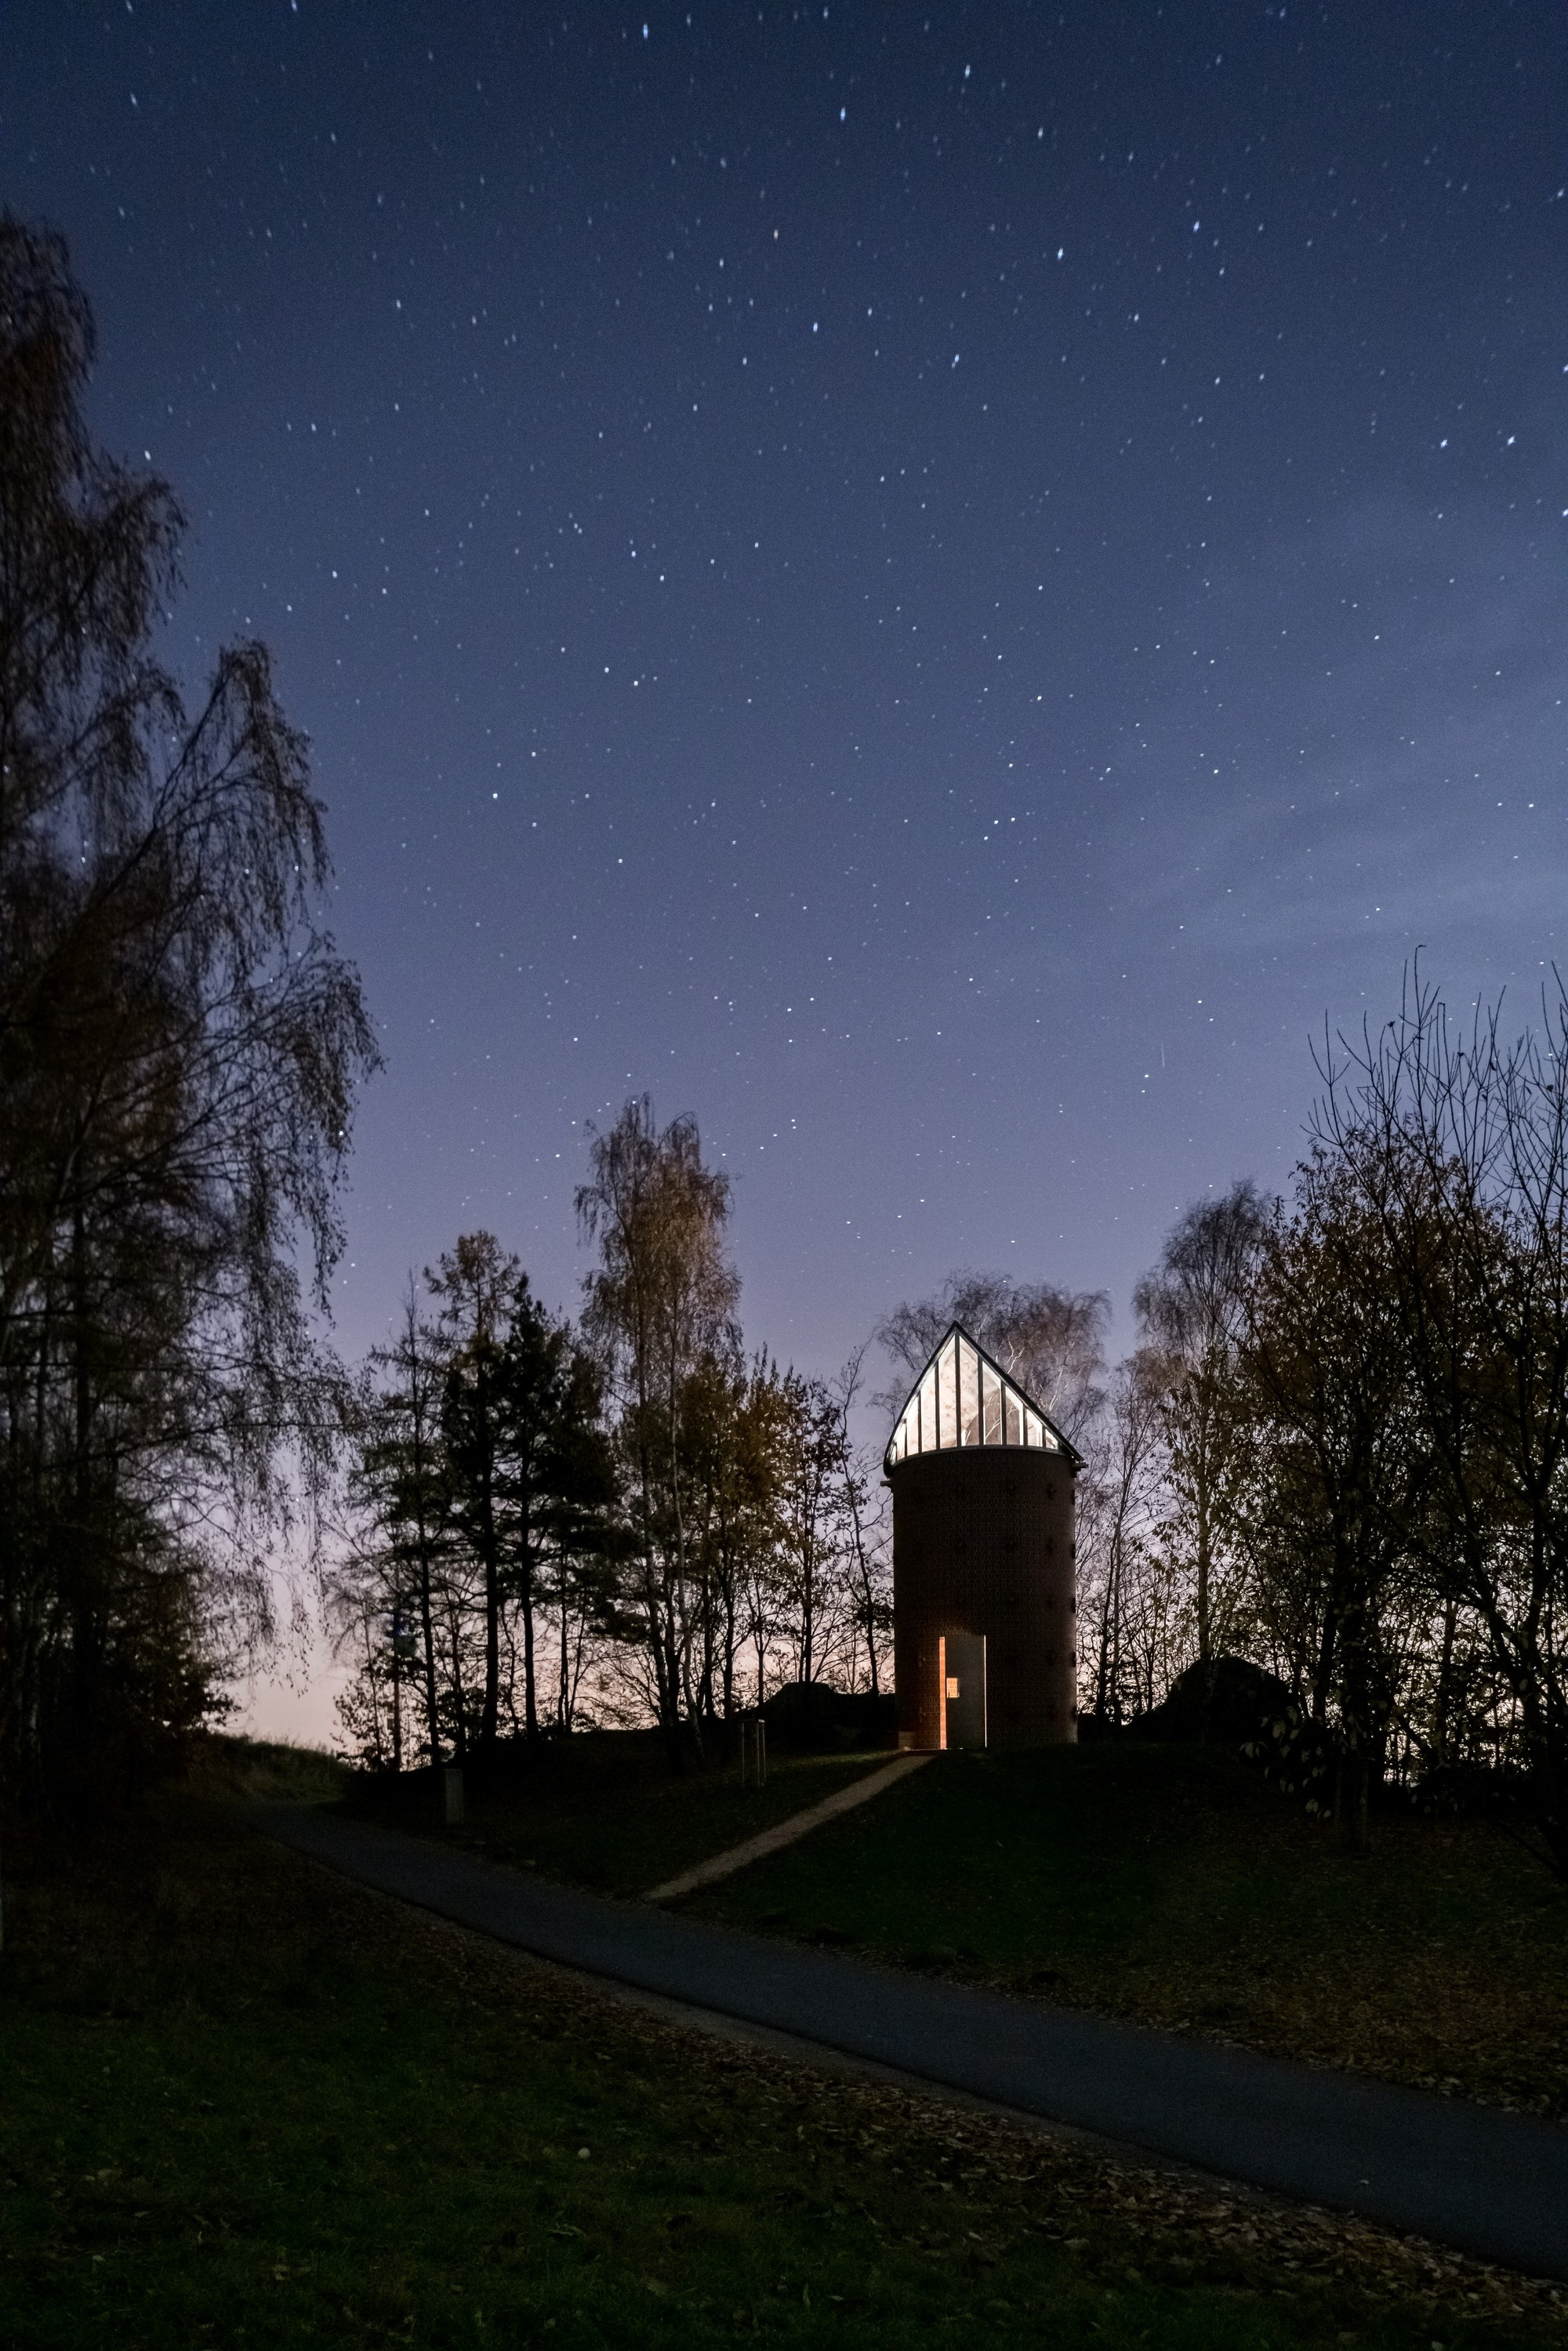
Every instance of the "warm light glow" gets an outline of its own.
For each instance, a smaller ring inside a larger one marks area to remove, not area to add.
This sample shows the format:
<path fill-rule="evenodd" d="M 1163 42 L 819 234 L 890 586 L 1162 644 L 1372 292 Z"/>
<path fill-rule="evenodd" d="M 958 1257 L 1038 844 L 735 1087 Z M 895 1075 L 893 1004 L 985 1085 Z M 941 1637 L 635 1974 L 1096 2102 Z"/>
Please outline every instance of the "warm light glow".
<path fill-rule="evenodd" d="M 912 1391 L 890 1440 L 885 1459 L 891 1465 L 916 1453 L 977 1446 L 1030 1446 L 1056 1452 L 1061 1448 L 1058 1435 L 1010 1379 L 956 1325 L 946 1334 Z"/>

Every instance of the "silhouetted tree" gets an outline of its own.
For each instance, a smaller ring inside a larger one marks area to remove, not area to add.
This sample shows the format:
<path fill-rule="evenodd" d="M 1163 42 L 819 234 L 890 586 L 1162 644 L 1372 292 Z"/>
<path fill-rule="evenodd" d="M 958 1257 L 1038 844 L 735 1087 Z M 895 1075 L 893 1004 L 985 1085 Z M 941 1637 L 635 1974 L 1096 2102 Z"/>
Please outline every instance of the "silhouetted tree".
<path fill-rule="evenodd" d="M 692 1506 L 692 1562 L 699 1590 L 698 1625 L 690 1673 L 692 1704 L 706 1718 L 728 1723 L 736 1711 L 737 1660 L 742 1645 L 756 1633 L 758 1608 L 773 1592 L 779 1543 L 783 1398 L 778 1368 L 763 1356 L 747 1365 L 736 1347 L 706 1355 L 689 1375 L 682 1407 Z"/>
<path fill-rule="evenodd" d="M 593 1643 L 612 1613 L 617 1582 L 629 1548 L 621 1463 L 603 1415 L 602 1372 L 591 1354 L 568 1333 L 549 1395 L 549 1413 L 538 1467 L 531 1531 L 535 1546 L 533 1573 L 537 1595 L 552 1609 L 558 1648 L 554 1725 L 563 1732 L 571 1729 L 582 1679 Z"/>
<path fill-rule="evenodd" d="M 838 1508 L 847 1551 L 846 1568 L 852 1593 L 852 1608 L 857 1631 L 865 1640 L 868 1682 L 873 1697 L 880 1695 L 882 1656 L 891 1644 L 893 1629 L 890 1541 L 883 1499 L 885 1489 L 881 1465 L 881 1446 L 871 1451 L 856 1441 L 852 1421 L 862 1387 L 865 1344 L 855 1350 L 828 1389 L 835 1425 Z M 854 1659 L 851 1659 L 851 1680 L 854 1681 Z"/>
<path fill-rule="evenodd" d="M 397 1338 L 391 1346 L 372 1351 L 367 1374 L 351 1408 L 350 1498 L 356 1536 L 333 1582 L 340 1613 L 361 1624 L 383 1614 L 400 1617 L 406 1610 L 416 1625 L 425 1717 L 425 1747 L 433 1764 L 442 1761 L 442 1630 L 454 1537 L 451 1493 L 443 1429 L 448 1351 L 423 1313 L 412 1277 Z M 461 1717 L 454 1708 L 453 1737 L 460 1737 Z"/>
<path fill-rule="evenodd" d="M 129 1742 L 197 1715 L 236 1640 L 267 1625 L 266 1535 L 289 1514 L 288 1464 L 316 1489 L 333 1453 L 335 1370 L 316 1338 L 298 1266 L 304 1256 L 320 1305 L 341 1239 L 335 1203 L 355 1087 L 377 1059 L 355 977 L 317 925 L 329 875 L 322 809 L 310 791 L 305 746 L 277 704 L 267 650 L 254 642 L 225 648 L 193 714 L 151 649 L 175 583 L 183 517 L 166 483 L 115 464 L 90 444 L 79 404 L 94 350 L 91 318 L 59 238 L 0 218 L 0 1741 L 35 1785 L 48 1759 Z"/>
<path fill-rule="evenodd" d="M 1197 1659 L 1207 1666 L 1223 1640 L 1240 1596 L 1232 1534 L 1238 1485 L 1247 1464 L 1239 1445 L 1230 1389 L 1238 1341 L 1245 1322 L 1248 1292 L 1269 1210 L 1255 1186 L 1244 1179 L 1219 1199 L 1199 1201 L 1182 1216 L 1167 1238 L 1159 1267 L 1137 1284 L 1134 1302 L 1148 1342 L 1166 1365 L 1164 1432 L 1168 1483 L 1175 1505 L 1166 1535 L 1189 1555 L 1192 1572 Z"/>
<path fill-rule="evenodd" d="M 1086 1636 L 1080 1650 L 1081 1686 L 1089 1713 L 1101 1722 L 1119 1725 L 1155 1703 L 1155 1682 L 1162 1687 L 1182 1661 L 1168 1655 L 1171 1617 L 1168 1565 L 1154 1541 L 1163 1455 L 1164 1405 L 1169 1372 L 1163 1359 L 1145 1349 L 1121 1364 L 1113 1376 L 1104 1414 L 1082 1437 L 1088 1457 L 1078 1481 L 1079 1617 Z"/>
<path fill-rule="evenodd" d="M 808 1686 L 817 1679 L 836 1648 L 844 1616 L 846 1546 L 841 1426 L 836 1402 L 823 1384 L 789 1370 L 782 1376 L 778 1431 L 779 1530 L 776 1589 L 780 1604 L 779 1625 L 790 1642 L 794 1679 Z"/>
<path fill-rule="evenodd" d="M 570 1329 L 540 1307 L 516 1259 L 487 1232 L 464 1235 L 425 1279 L 442 1316 L 427 1322 L 411 1285 L 398 1343 L 374 1353 L 353 1414 L 352 1526 L 331 1586 L 335 1617 L 361 1660 L 341 1713 L 362 1751 L 381 1761 L 382 1685 L 397 1691 L 398 1623 L 419 1628 L 405 1645 L 423 1658 L 427 1753 L 439 1761 L 444 1726 L 459 1755 L 473 1742 L 493 1750 L 505 1719 L 518 1728 L 517 1664 L 521 1656 L 521 1729 L 532 1740 L 544 1732 L 538 1642 L 541 1617 L 559 1642 L 550 1718 L 564 1729 L 571 1721 L 588 1639 L 610 1605 L 606 1586 L 617 1551 L 619 1484 L 597 1365 Z M 473 1707 L 471 1664 L 478 1661 L 477 1708 Z"/>
<path fill-rule="evenodd" d="M 586 1560 L 605 1554 L 602 1522 L 618 1501 L 618 1484 L 613 1456 L 602 1423 L 601 1383 L 598 1366 L 575 1343 L 569 1325 L 554 1321 L 530 1294 L 525 1274 L 515 1287 L 503 1343 L 490 1380 L 487 1402 L 494 1420 L 496 1450 L 487 1473 L 492 1476 L 506 1598 L 515 1605 L 521 1626 L 524 1661 L 524 1729 L 530 1740 L 540 1736 L 536 1658 L 536 1614 L 540 1602 L 552 1597 L 551 1574 L 567 1577 Z M 461 1489 L 462 1455 L 455 1452 L 454 1464 Z"/>
<path fill-rule="evenodd" d="M 1318 1153 L 1299 1173 L 1295 1213 L 1270 1220 L 1255 1251 L 1232 1401 L 1246 1461 L 1243 1506 L 1262 1628 L 1282 1655 L 1314 1726 L 1334 1722 L 1341 1755 L 1338 1810 L 1347 1842 L 1365 1847 L 1370 1792 L 1384 1777 L 1387 1740 L 1404 1670 L 1401 1636 L 1427 1523 L 1434 1465 L 1412 1398 L 1411 1370 L 1381 1229 L 1345 1170 Z"/>
<path fill-rule="evenodd" d="M 506 1434 L 500 1380 L 505 1337 L 520 1279 L 519 1261 L 487 1231 L 462 1236 L 425 1280 L 441 1306 L 440 1330 L 447 1353 L 442 1425 L 452 1517 L 477 1569 L 482 1594 L 484 1663 L 477 1741 L 492 1750 L 498 1737 L 504 1555 L 501 1487 Z"/>
<path fill-rule="evenodd" d="M 676 1760 L 682 1755 L 682 1725 L 689 1724 L 701 1742 L 700 1715 L 692 1703 L 690 1663 L 696 1616 L 689 1546 L 688 1437 L 682 1406 L 692 1374 L 706 1357 L 725 1354 L 736 1343 L 733 1318 L 740 1284 L 724 1249 L 730 1192 L 727 1176 L 704 1165 L 695 1122 L 680 1117 L 660 1131 L 648 1098 L 629 1102 L 614 1127 L 592 1139 L 590 1180 L 577 1191 L 577 1209 L 584 1235 L 600 1245 L 601 1265 L 585 1283 L 584 1332 L 597 1348 L 618 1405 L 617 1425 L 631 1474 L 640 1570 L 630 1604 L 640 1624 L 653 1709 Z"/>
<path fill-rule="evenodd" d="M 1438 1605 L 1473 1618 L 1518 1711 L 1520 1743 L 1540 1822 L 1557 1871 L 1568 1876 L 1568 998 L 1559 981 L 1543 997 L 1541 1029 L 1507 1041 L 1496 1010 L 1479 1011 L 1468 1036 L 1454 1034 L 1439 995 L 1414 973 L 1398 1019 L 1327 1050 L 1315 1132 L 1376 1228 L 1390 1312 L 1398 1325 L 1411 1402 L 1434 1463 L 1440 1533 L 1425 1553 L 1430 1589 Z"/>

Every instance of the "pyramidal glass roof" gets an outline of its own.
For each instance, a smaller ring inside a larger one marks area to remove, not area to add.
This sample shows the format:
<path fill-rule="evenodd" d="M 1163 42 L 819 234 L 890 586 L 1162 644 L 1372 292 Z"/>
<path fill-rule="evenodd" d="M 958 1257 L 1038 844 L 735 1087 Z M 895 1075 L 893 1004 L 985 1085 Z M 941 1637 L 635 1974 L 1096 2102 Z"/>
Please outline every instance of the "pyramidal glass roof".
<path fill-rule="evenodd" d="M 888 1468 L 915 1454 L 977 1446 L 1025 1446 L 1061 1454 L 1076 1468 L 1078 1455 L 1039 1406 L 984 1353 L 961 1325 L 952 1324 L 911 1392 L 894 1428 L 883 1460 Z"/>

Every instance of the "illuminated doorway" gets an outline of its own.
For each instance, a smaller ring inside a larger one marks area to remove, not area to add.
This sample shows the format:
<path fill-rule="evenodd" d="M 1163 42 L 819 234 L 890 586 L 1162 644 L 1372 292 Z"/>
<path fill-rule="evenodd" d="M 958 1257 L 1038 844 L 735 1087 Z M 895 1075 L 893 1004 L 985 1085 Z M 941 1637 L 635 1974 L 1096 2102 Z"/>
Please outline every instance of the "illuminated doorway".
<path fill-rule="evenodd" d="M 951 1633 L 939 1640 L 941 1744 L 945 1748 L 983 1748 L 987 1745 L 986 1636 Z"/>

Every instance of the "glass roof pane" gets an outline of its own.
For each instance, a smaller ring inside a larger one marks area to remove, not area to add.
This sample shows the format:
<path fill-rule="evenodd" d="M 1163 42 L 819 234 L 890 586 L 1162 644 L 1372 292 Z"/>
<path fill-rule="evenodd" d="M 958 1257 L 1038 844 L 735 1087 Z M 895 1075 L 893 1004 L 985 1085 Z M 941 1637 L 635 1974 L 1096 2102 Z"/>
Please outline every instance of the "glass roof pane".
<path fill-rule="evenodd" d="M 960 1407 L 961 1444 L 974 1446 L 981 1441 L 978 1385 L 979 1365 L 977 1353 L 972 1344 L 961 1341 L 958 1344 L 960 1374 Z"/>
<path fill-rule="evenodd" d="M 1053 1452 L 1062 1451 L 1064 1442 L 1011 1379 L 984 1355 L 968 1334 L 956 1325 L 946 1334 L 910 1395 L 890 1437 L 885 1458 L 892 1465 L 916 1454 L 957 1447 L 1029 1445 Z"/>
<path fill-rule="evenodd" d="M 919 1416 L 915 1450 L 934 1450 L 936 1443 L 936 1377 L 935 1367 L 928 1367 L 917 1391 L 915 1400 Z"/>
<path fill-rule="evenodd" d="M 956 1341 L 952 1341 L 943 1347 L 936 1360 L 938 1416 L 938 1443 L 943 1449 L 950 1447 L 957 1443 Z"/>

